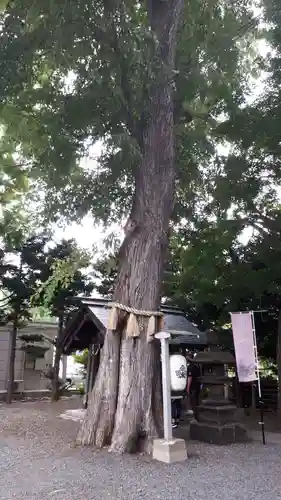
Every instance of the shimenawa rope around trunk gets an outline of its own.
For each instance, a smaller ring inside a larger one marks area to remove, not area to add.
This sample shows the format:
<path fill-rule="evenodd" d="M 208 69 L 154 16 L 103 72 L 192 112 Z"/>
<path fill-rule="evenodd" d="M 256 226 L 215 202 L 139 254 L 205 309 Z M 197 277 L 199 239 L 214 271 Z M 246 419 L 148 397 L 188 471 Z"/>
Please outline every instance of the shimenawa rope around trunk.
<path fill-rule="evenodd" d="M 146 310 L 138 309 L 116 302 L 111 302 L 113 303 L 108 303 L 106 307 L 111 308 L 108 323 L 108 330 L 116 331 L 118 325 L 119 317 L 119 311 L 123 311 L 129 314 L 126 327 L 126 333 L 127 337 L 132 338 L 137 338 L 140 334 L 140 330 L 138 320 L 138 316 L 143 317 L 148 317 L 149 319 L 147 327 L 147 341 L 149 342 L 153 340 L 155 333 L 163 328 L 164 314 L 160 311 L 150 311 Z"/>

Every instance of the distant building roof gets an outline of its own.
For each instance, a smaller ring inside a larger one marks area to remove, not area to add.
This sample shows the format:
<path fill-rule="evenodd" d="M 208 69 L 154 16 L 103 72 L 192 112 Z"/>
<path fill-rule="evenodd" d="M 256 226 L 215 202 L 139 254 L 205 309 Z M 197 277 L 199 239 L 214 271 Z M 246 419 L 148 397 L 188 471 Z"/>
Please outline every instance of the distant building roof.
<path fill-rule="evenodd" d="M 81 298 L 77 304 L 77 309 L 68 319 L 64 332 L 64 337 L 62 340 L 62 345 L 63 351 L 67 354 L 76 350 L 81 350 L 88 347 L 92 342 L 103 343 L 104 336 L 107 328 L 109 314 L 109 310 L 106 306 L 109 301 L 107 299 Z M 201 332 L 194 324 L 189 321 L 181 309 L 174 307 L 168 307 L 164 305 L 161 308 L 164 314 L 164 329 L 172 334 L 171 344 L 194 346 L 198 345 L 205 346 L 208 344 L 207 336 L 205 332 Z"/>
<path fill-rule="evenodd" d="M 53 342 L 57 333 L 58 328 L 56 324 L 52 322 L 46 321 L 31 321 L 19 328 L 19 335 L 24 335 L 28 336 L 37 335 L 35 334 L 41 335 L 52 342 Z M 0 326 L 0 331 L 6 331 L 12 327 L 12 323 L 8 323 L 8 324 Z"/>

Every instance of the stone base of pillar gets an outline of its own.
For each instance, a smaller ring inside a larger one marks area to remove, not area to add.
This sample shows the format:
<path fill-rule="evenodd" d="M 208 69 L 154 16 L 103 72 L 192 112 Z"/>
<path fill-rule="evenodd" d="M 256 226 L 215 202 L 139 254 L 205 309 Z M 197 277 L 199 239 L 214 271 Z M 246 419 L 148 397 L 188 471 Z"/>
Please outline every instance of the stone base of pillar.
<path fill-rule="evenodd" d="M 153 442 L 153 458 L 159 461 L 167 463 L 173 463 L 181 461 L 185 461 L 187 458 L 187 453 L 185 441 L 182 439 L 174 439 L 171 441 L 167 441 L 163 439 L 155 439 Z"/>
<path fill-rule="evenodd" d="M 63 419 L 67 419 L 75 421 L 79 421 L 79 422 L 83 421 L 84 418 L 86 413 L 86 410 L 82 409 L 69 409 L 71 410 L 67 410 L 63 413 L 58 416 Z"/>

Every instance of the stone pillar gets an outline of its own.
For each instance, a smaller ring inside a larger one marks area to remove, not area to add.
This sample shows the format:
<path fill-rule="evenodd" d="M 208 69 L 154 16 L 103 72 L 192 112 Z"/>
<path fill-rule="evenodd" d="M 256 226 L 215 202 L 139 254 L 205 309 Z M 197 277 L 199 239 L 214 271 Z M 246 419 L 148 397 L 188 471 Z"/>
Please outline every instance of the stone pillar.
<path fill-rule="evenodd" d="M 187 459 L 187 453 L 184 439 L 174 439 L 172 433 L 171 410 L 171 379 L 170 370 L 169 347 L 169 339 L 171 335 L 169 332 L 162 331 L 155 334 L 156 339 L 160 340 L 161 346 L 161 356 L 162 378 L 163 408 L 164 434 L 164 439 L 155 439 L 153 442 L 153 458 L 162 462 L 171 463 L 181 461 Z"/>

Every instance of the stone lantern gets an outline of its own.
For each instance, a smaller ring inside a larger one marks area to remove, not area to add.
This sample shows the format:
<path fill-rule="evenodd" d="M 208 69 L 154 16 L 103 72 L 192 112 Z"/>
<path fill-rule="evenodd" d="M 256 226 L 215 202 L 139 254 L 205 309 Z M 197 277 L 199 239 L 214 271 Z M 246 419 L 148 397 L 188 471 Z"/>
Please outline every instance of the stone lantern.
<path fill-rule="evenodd" d="M 207 392 L 207 397 L 203 398 L 197 409 L 197 420 L 192 421 L 190 427 L 190 435 L 191 439 L 217 444 L 227 444 L 244 441 L 248 440 L 246 429 L 238 422 L 239 416 L 239 409 L 228 401 L 228 387 L 231 381 L 226 372 L 226 366 L 235 365 L 235 359 L 231 353 L 220 350 L 218 348 L 198 353 L 193 362 L 202 366 L 202 376 L 203 390 Z"/>

